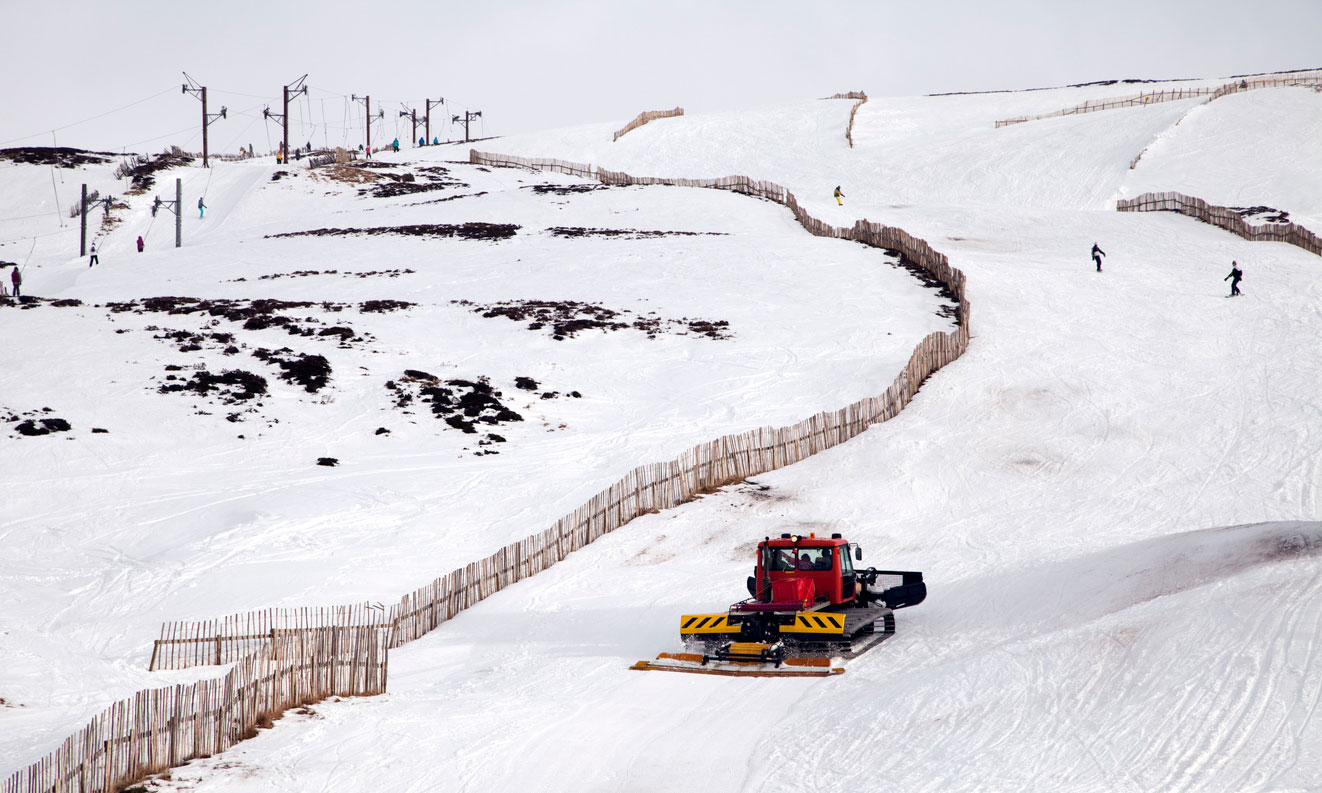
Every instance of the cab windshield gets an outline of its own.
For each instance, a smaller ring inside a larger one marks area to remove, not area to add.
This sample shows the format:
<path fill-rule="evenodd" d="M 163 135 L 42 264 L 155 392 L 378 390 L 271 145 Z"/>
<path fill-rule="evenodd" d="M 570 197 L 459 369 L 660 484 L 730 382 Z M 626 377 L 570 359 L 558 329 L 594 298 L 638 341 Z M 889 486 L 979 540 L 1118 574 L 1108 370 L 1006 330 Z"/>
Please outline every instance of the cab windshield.
<path fill-rule="evenodd" d="M 829 571 L 832 567 L 831 548 L 799 548 L 798 553 L 797 570 L 802 571 Z"/>
<path fill-rule="evenodd" d="M 792 547 L 774 549 L 770 565 L 773 572 L 798 572 L 829 571 L 833 569 L 833 548 L 797 548 Z M 853 569 L 846 567 L 847 572 Z M 849 565 L 846 557 L 845 565 Z"/>

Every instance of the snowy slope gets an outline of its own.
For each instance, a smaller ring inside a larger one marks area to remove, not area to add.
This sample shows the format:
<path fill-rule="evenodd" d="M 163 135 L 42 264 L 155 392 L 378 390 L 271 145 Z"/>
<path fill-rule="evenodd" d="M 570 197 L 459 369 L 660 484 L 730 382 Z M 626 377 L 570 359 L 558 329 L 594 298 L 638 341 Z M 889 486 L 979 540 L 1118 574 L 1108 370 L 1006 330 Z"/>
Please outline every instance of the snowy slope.
<path fill-rule="evenodd" d="M 1232 94 L 1195 109 L 1177 126 L 1162 135 L 1144 155 L 1125 185 L 1126 198 L 1150 191 L 1176 191 L 1196 196 L 1215 204 L 1248 207 L 1266 204 L 1291 213 L 1291 219 L 1313 230 L 1322 228 L 1322 180 L 1299 176 L 1322 172 L 1322 91 L 1302 87 L 1285 87 Z"/>
<path fill-rule="evenodd" d="M 142 672 L 160 622 L 266 607 L 389 601 L 453 568 L 546 527 L 629 469 L 725 433 L 781 424 L 884 390 L 924 334 L 949 327 L 937 294 L 871 251 L 805 236 L 783 210 L 727 194 L 659 188 L 537 193 L 530 186 L 567 180 L 448 163 L 453 184 L 410 197 L 372 198 L 318 176 L 285 176 L 274 182 L 272 166 L 238 162 L 212 167 L 205 219 L 187 214 L 184 249 L 161 244 L 143 198 L 129 209 L 111 239 L 151 230 L 152 246 L 142 255 L 105 244 L 98 268 L 70 259 L 28 267 L 28 293 L 86 300 L 83 306 L 8 309 L 6 319 L 25 342 L 8 348 L 3 408 L 22 419 L 46 407 L 75 427 L 69 436 L 4 439 L 9 515 L 2 530 L 13 572 L 5 594 L 23 605 L 3 616 L 12 668 L 38 669 L 52 656 L 109 666 L 78 680 L 17 676 L 5 697 L 26 707 L 3 711 L 21 758 L 104 705 L 107 690 L 126 692 L 151 683 Z M 508 443 L 457 431 L 417 402 L 402 413 L 389 386 L 411 369 L 471 381 L 485 376 L 524 420 L 491 430 Z M 656 333 L 590 330 L 562 341 L 503 318 L 484 318 L 454 299 L 483 304 L 529 299 L 584 302 L 663 321 Z M 243 322 L 192 314 L 116 312 L 110 304 L 159 295 L 314 302 L 285 312 L 313 331 L 346 326 L 359 336 L 341 345 L 338 336 L 292 336 L 279 326 L 247 331 Z M 311 229 L 473 222 L 519 223 L 520 231 L 503 241 L 395 237 L 265 238 L 269 234 Z M 199 365 L 214 373 L 234 367 L 267 378 L 271 391 L 260 407 L 155 391 L 187 379 Z M 282 381 L 251 353 L 286 348 L 328 358 L 332 383 L 313 395 Z M 555 237 L 554 225 L 693 232 L 635 240 Z M 683 325 L 686 318 L 728 322 L 729 338 L 710 338 Z M 414 308 L 380 314 L 358 310 L 366 299 L 415 301 Z M 315 465 L 320 456 L 342 461 L 335 470 Z M 519 376 L 537 381 L 531 392 L 515 385 Z M 58 650 L 24 654 L 44 641 Z"/>
<path fill-rule="evenodd" d="M 975 337 L 966 355 L 931 379 L 900 417 L 818 457 L 665 513 L 645 517 L 392 654 L 389 695 L 315 707 L 223 756 L 175 770 L 171 788 L 209 790 L 365 788 L 385 781 L 404 790 L 690 790 L 853 790 L 883 782 L 888 790 L 1300 790 L 1320 787 L 1319 566 L 1322 419 L 1316 398 L 1322 262 L 1292 246 L 1249 242 L 1183 217 L 1109 212 L 1150 165 L 1166 189 L 1229 194 L 1254 170 L 1271 206 L 1316 193 L 1318 177 L 1273 158 L 1216 157 L 1213 141 L 1254 141 L 1256 115 L 1227 102 L 1253 97 L 1287 140 L 1306 140 L 1319 94 L 1264 90 L 1221 99 L 1171 128 L 1192 106 L 1182 101 L 994 128 L 993 120 L 1115 94 L 1090 89 L 869 101 L 859 112 L 853 152 L 842 140 L 849 101 L 819 101 L 761 113 L 654 121 L 612 144 L 605 126 L 479 144 L 484 150 L 585 161 L 642 174 L 698 177 L 740 173 L 785 183 L 823 219 L 843 225 L 860 216 L 897 224 L 926 239 L 968 275 Z M 135 430 L 34 445 L 44 437 L 2 444 L 27 478 L 5 481 L 35 491 L 0 528 L 20 563 L 5 588 L 22 606 L 5 616 L 13 685 L 43 714 L 0 709 L 8 765 L 14 768 L 73 729 L 103 691 L 136 686 L 154 620 L 285 603 L 350 601 L 445 571 L 502 541 L 537 530 L 627 467 L 696 440 L 841 404 L 892 377 L 907 346 L 938 323 L 932 297 L 863 247 L 809 238 L 776 206 L 735 196 L 664 188 L 593 192 L 539 203 L 516 183 L 564 181 L 549 174 L 463 172 L 477 198 L 412 208 L 262 181 L 166 263 L 78 275 L 79 293 L 107 300 L 168 293 L 254 296 L 248 275 L 313 267 L 357 270 L 414 267 L 413 277 L 264 280 L 263 295 L 346 301 L 383 296 L 427 305 L 370 320 L 381 352 L 337 351 L 336 373 L 365 365 L 369 388 L 339 384 L 330 406 L 282 392 L 275 424 L 247 444 L 158 400 L 144 418 L 141 381 L 172 355 L 133 325 L 100 370 L 129 382 L 100 415 L 85 397 L 60 406 L 78 428 L 105 415 Z M 825 681 L 730 680 L 629 672 L 629 663 L 676 647 L 679 613 L 720 608 L 739 597 L 756 539 L 784 531 L 841 531 L 864 546 L 866 565 L 926 571 L 931 596 L 899 616 L 899 634 Z M 549 401 L 566 434 L 517 438 L 496 457 L 458 458 L 462 444 L 431 428 L 371 437 L 384 412 L 370 397 L 384 373 L 431 361 L 480 362 L 493 381 L 524 374 L 584 393 L 584 402 Z M 445 308 L 452 297 L 542 296 L 553 288 L 567 297 L 731 321 L 735 340 L 594 338 L 562 344 Z M 259 235 L 296 228 L 417 222 L 520 221 L 525 230 L 498 245 L 365 238 L 262 240 Z M 562 241 L 523 232 L 562 224 L 729 231 L 730 237 Z M 30 335 L 85 338 L 102 311 L 42 308 Z M 101 480 L 54 484 L 54 471 L 92 471 L 91 440 L 116 442 Z M 27 367 L 22 401 L 69 393 L 61 374 Z M 1248 263 L 1243 299 L 1223 298 L 1230 259 Z M 1094 240 L 1110 254 L 1100 275 L 1086 258 Z M 340 469 L 309 468 L 310 457 L 335 451 Z M 369 548 L 380 570 L 337 557 Z M 440 484 L 464 472 L 480 496 Z M 1194 137 L 1200 116 L 1218 120 L 1216 136 Z M 872 346 L 837 360 L 844 336 Z M 520 481 L 492 503 L 489 483 Z M 674 401 L 653 393 L 659 382 L 682 390 Z M 645 361 L 646 383 L 619 383 Z M 158 525 L 197 536 L 168 543 Z M 840 182 L 849 198 L 839 209 L 828 194 Z M 70 572 L 48 570 L 49 558 L 72 559 Z M 99 626 L 77 609 L 111 612 Z M 90 683 L 70 679 L 97 659 Z M 198 440 L 177 444 L 185 419 Z M 1135 172 L 1129 161 L 1158 138 Z M 72 274 L 77 261 L 42 265 Z"/>

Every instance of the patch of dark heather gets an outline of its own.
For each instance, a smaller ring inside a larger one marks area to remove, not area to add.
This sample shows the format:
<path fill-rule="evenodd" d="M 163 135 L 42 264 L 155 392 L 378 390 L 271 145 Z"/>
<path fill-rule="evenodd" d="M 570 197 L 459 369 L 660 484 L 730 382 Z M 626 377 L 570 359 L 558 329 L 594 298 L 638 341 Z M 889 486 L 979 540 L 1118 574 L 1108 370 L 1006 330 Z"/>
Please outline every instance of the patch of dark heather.
<path fill-rule="evenodd" d="M 332 371 L 329 361 L 323 355 L 299 353 L 286 347 L 274 351 L 262 348 L 253 351 L 252 355 L 258 359 L 277 366 L 281 371 L 279 376 L 284 381 L 300 386 L 309 393 L 317 393 L 329 383 Z"/>
<path fill-rule="evenodd" d="M 727 236 L 721 232 L 670 231 L 656 230 L 614 229 L 575 227 L 551 227 L 546 230 L 556 237 L 568 238 L 589 237 L 589 236 L 615 238 L 629 240 L 673 236 Z"/>
<path fill-rule="evenodd" d="M 372 236 L 387 235 L 441 238 L 456 238 L 472 240 L 501 240 L 513 237 L 521 227 L 516 224 L 469 222 L 461 224 L 421 224 L 386 227 L 356 228 L 327 228 L 267 235 L 269 239 L 306 236 L 335 237 L 340 236 Z"/>
<path fill-rule="evenodd" d="M 536 194 L 542 195 L 549 194 L 564 196 L 569 195 L 611 189 L 609 186 L 603 184 L 584 183 L 563 185 L 557 184 L 542 184 L 526 185 L 520 188 L 532 190 Z"/>
<path fill-rule="evenodd" d="M 661 334 L 686 335 L 701 335 L 717 340 L 732 338 L 728 322 L 723 320 L 681 319 L 666 319 L 650 314 L 645 316 L 579 301 L 556 301 L 534 300 L 507 301 L 491 304 L 480 304 L 465 300 L 452 300 L 452 304 L 463 306 L 485 318 L 503 318 L 518 322 L 526 322 L 528 330 L 545 331 L 553 340 L 561 341 L 589 331 L 611 332 L 632 329 L 643 333 L 653 339 Z"/>

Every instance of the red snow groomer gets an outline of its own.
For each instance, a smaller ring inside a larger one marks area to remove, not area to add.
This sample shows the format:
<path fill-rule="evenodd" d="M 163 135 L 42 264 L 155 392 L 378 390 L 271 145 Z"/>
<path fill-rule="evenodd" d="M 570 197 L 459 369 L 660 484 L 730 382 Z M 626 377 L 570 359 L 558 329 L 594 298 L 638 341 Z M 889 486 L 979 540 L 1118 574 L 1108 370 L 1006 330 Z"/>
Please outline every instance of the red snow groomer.
<path fill-rule="evenodd" d="M 926 598 L 922 572 L 857 569 L 853 561 L 862 559 L 862 549 L 837 533 L 828 538 L 783 534 L 777 539 L 766 538 L 759 544 L 755 573 L 746 581 L 751 598 L 733 604 L 726 612 L 682 616 L 679 634 L 694 652 L 660 654 L 656 661 L 639 661 L 633 669 L 679 671 L 712 674 L 764 676 L 830 675 L 843 673 L 843 668 L 831 667 L 832 657 L 853 658 L 892 635 L 895 629 L 894 610 L 919 604 Z"/>

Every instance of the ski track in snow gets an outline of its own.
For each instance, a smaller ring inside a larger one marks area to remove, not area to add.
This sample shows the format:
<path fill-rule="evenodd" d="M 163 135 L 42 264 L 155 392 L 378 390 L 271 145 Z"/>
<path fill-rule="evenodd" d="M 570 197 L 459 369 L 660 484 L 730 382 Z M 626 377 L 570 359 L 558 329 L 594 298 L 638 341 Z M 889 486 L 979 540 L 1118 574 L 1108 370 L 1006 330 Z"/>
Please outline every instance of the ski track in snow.
<path fill-rule="evenodd" d="M 1239 93 L 1191 111 L 1197 100 L 1047 119 L 995 130 L 994 120 L 1124 93 L 1117 85 L 1022 93 L 871 100 L 858 111 L 853 151 L 842 140 L 851 101 L 650 122 L 614 144 L 605 124 L 490 142 L 492 151 L 583 161 L 640 175 L 707 177 L 738 173 L 785 183 L 815 216 L 841 226 L 861 217 L 899 226 L 931 243 L 968 275 L 974 337 L 968 353 L 932 378 L 901 416 L 811 460 L 669 511 L 646 516 L 393 653 L 387 696 L 317 705 L 227 753 L 175 770 L 165 789 L 318 791 L 389 784 L 408 790 L 661 790 L 854 790 L 879 783 L 894 791 L 1009 790 L 1261 791 L 1322 788 L 1322 679 L 1315 673 L 1322 617 L 1318 363 L 1322 263 L 1291 246 L 1248 242 L 1183 216 L 1113 213 L 1115 196 L 1176 189 L 1218 203 L 1267 203 L 1302 218 L 1322 217 L 1322 189 L 1306 162 L 1322 95 L 1297 89 Z M 308 293 L 343 302 L 382 296 L 427 302 L 409 315 L 339 316 L 379 337 L 378 354 L 334 350 L 336 401 L 319 414 L 289 391 L 278 400 L 282 424 L 261 428 L 253 445 L 232 445 L 233 424 L 210 430 L 162 395 L 151 422 L 127 411 L 153 362 L 178 358 L 139 331 L 122 338 L 137 364 L 111 360 L 104 397 L 120 427 L 205 427 L 181 450 L 150 434 L 92 453 L 89 440 L 5 442 L 27 465 L 6 487 L 28 491 L 0 524 L 0 539 L 13 553 L 1 650 L 29 712 L 0 707 L 0 754 L 15 768 L 62 738 L 115 694 L 162 681 L 140 671 L 159 619 L 204 617 L 242 608 L 391 598 L 502 543 L 539 530 L 631 467 L 735 429 L 795 420 L 885 388 L 922 334 L 939 327 L 932 297 L 902 275 L 873 285 L 871 272 L 892 272 L 880 254 L 804 235 L 782 209 L 736 196 L 658 187 L 539 197 L 520 187 L 566 177 L 446 165 L 489 195 L 421 208 L 268 182 L 271 166 L 215 167 L 205 221 L 186 220 L 186 248 L 162 264 L 126 252 L 141 207 L 109 239 L 104 258 L 122 262 L 113 278 L 44 252 L 39 277 L 91 303 L 169 293 L 241 296 Z M 840 531 L 864 544 L 866 566 L 925 570 L 931 595 L 920 607 L 898 613 L 898 634 L 825 680 L 733 680 L 629 672 L 631 661 L 676 648 L 680 613 L 721 608 L 740 596 L 756 539 L 784 531 Z M 582 387 L 584 403 L 547 403 L 570 419 L 565 434 L 524 432 L 495 458 L 458 458 L 458 443 L 419 412 L 413 429 L 371 400 L 386 375 L 411 367 L 461 377 L 471 364 L 498 380 L 530 373 L 550 391 Z M 730 319 L 736 343 L 664 338 L 641 345 L 614 335 L 558 343 L 447 307 L 449 299 L 552 296 L 633 309 Z M 372 240 L 260 241 L 261 235 L 298 228 L 414 222 L 423 211 L 430 222 L 534 220 L 501 245 Z M 569 222 L 587 226 L 729 231 L 732 237 L 629 242 L 542 240 L 539 231 Z M 81 430 L 99 413 L 29 367 L 6 408 L 58 407 Z M 421 272 L 398 279 L 227 283 L 238 274 L 301 269 L 378 270 L 407 265 Z M 87 308 L 41 310 L 66 337 L 100 314 Z M 1244 298 L 1224 300 L 1229 260 L 1247 262 Z M 454 147 L 399 154 L 400 161 L 463 159 Z M 344 465 L 324 471 L 306 465 L 340 445 Z M 166 315 L 144 315 L 129 326 L 193 327 Z M 380 555 L 369 568 L 334 558 L 364 548 Z M 394 429 L 382 447 L 360 439 L 385 421 Z M 1095 240 L 1109 253 L 1099 275 L 1085 254 Z M 1262 116 L 1273 119 L 1270 145 L 1254 145 Z M 649 384 L 670 380 L 680 396 L 662 399 Z M 526 289 L 509 289 L 505 272 L 529 278 Z M 842 209 L 829 196 L 838 182 L 849 198 Z M 554 274 L 516 260 L 554 260 Z M 366 365 L 371 389 L 348 379 Z"/>

